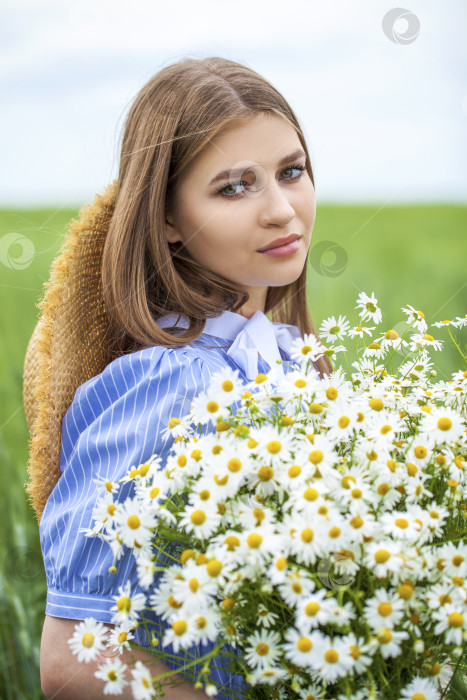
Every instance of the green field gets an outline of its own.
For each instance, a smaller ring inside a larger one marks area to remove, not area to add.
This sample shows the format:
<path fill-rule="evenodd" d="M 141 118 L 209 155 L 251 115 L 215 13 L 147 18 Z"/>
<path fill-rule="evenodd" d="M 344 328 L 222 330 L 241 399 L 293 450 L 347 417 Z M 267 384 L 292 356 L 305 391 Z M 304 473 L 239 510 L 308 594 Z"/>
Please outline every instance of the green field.
<path fill-rule="evenodd" d="M 42 297 L 43 285 L 48 279 L 51 262 L 62 245 L 69 220 L 77 215 L 77 210 L 22 209 L 0 211 L 1 293 L 0 316 L 2 340 L 0 352 L 0 466 L 4 488 L 2 516 L 0 520 L 0 696 L 3 700 L 35 700 L 42 697 L 39 680 L 39 645 L 45 607 L 46 588 L 36 520 L 26 499 L 23 486 L 26 476 L 28 432 L 22 402 L 22 373 L 26 347 L 38 317 L 37 303 Z M 374 292 L 383 309 L 382 331 L 393 327 L 405 319 L 399 307 L 409 304 L 424 311 L 428 323 L 464 315 L 467 311 L 467 206 L 319 206 L 310 252 L 309 291 L 310 308 L 316 325 L 329 315 L 350 314 L 351 321 L 356 321 L 355 300 L 360 291 Z M 458 352 L 450 347 L 442 356 L 438 371 L 440 378 L 449 379 L 452 372 L 465 367 Z M 28 261 L 18 262 L 22 256 L 27 257 L 20 244 L 5 236 L 12 233 L 28 238 L 31 253 Z M 455 334 L 465 354 L 467 350 L 467 328 Z M 449 341 L 446 329 L 431 328 L 434 337 Z"/>

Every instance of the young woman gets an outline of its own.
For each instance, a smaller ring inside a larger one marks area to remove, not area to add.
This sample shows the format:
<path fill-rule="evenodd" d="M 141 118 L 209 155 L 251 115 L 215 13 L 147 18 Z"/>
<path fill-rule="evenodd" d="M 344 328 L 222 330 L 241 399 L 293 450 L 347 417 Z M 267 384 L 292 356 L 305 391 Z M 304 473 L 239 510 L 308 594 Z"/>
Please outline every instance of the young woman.
<path fill-rule="evenodd" d="M 237 369 L 245 381 L 276 368 L 287 373 L 292 366 L 276 362 L 289 359 L 288 348 L 294 338 L 316 332 L 307 304 L 306 268 L 316 211 L 313 174 L 303 133 L 289 104 L 269 82 L 246 66 L 219 57 L 184 60 L 162 69 L 139 92 L 128 114 L 124 131 L 118 180 L 83 213 L 55 270 L 47 297 L 43 303 L 43 329 L 39 347 L 49 360 L 42 370 L 59 397 L 57 386 L 73 399 L 63 416 L 56 410 L 61 429 L 60 464 L 55 473 L 37 465 L 47 450 L 48 406 L 42 404 L 33 434 L 29 492 L 37 509 L 48 590 L 41 650 L 41 676 L 44 693 L 51 698 L 103 698 L 103 682 L 93 676 L 98 663 L 78 663 L 67 642 L 78 620 L 92 617 L 111 626 L 115 596 L 126 579 L 136 584 L 136 571 L 129 557 L 120 559 L 117 573 L 108 573 L 114 557 L 107 544 L 84 534 L 92 525 L 92 509 L 101 492 L 95 482 L 115 481 L 156 452 L 165 459 L 173 441 L 162 439 L 170 417 L 186 414 L 194 396 L 208 387 L 211 375 L 226 365 Z M 220 691 L 216 698 L 241 697 L 246 685 L 222 667 L 213 674 Z M 175 667 L 185 680 L 182 652 L 169 664 L 155 663 L 149 651 L 125 651 L 122 658 L 144 660 L 154 675 Z M 166 691 L 167 700 L 207 696 L 188 681 Z M 331 372 L 329 362 L 323 356 L 314 363 L 321 375 Z M 60 318 L 62 323 L 59 349 L 51 352 Z M 72 378 L 69 371 L 73 361 L 78 370 Z M 128 685 L 121 697 L 133 697 Z M 149 646 L 141 633 L 135 641 Z M 154 630 L 162 629 L 154 617 Z"/>

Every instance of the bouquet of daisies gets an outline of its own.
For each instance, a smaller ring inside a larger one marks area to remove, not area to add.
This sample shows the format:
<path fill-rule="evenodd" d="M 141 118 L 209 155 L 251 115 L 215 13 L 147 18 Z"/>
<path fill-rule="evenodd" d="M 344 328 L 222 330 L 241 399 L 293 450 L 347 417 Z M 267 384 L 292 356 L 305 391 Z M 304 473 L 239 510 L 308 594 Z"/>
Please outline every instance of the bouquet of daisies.
<path fill-rule="evenodd" d="M 170 420 L 166 433 L 176 438 L 164 467 L 156 454 L 148 463 L 132 467 L 120 483 L 106 483 L 95 510 L 95 523 L 88 536 L 99 537 L 113 549 L 115 571 L 123 554 L 130 549 L 138 572 L 138 588 L 122 587 L 115 596 L 115 627 L 110 634 L 91 618 L 79 624 L 70 643 L 80 659 L 92 659 L 107 645 L 123 650 L 136 633 L 146 629 L 154 656 L 164 662 L 167 646 L 187 654 L 185 667 L 202 666 L 192 681 L 209 695 L 229 691 L 218 687 L 212 670 L 222 655 L 229 660 L 229 670 L 244 679 L 243 698 L 435 700 L 447 696 L 452 681 L 466 672 L 467 612 L 467 398 L 467 371 L 459 369 L 449 381 L 437 381 L 430 352 L 442 350 L 443 341 L 432 338 L 422 312 L 406 307 L 406 331 L 402 335 L 394 328 L 372 335 L 383 318 L 376 297 L 359 294 L 359 323 L 353 328 L 345 317 L 326 319 L 319 330 L 325 346 L 313 334 L 297 339 L 290 353 L 293 361 L 285 375 L 276 368 L 245 385 L 229 367 L 215 375 L 208 391 L 195 397 L 188 416 Z M 129 681 L 135 698 L 156 697 L 172 673 L 156 678 L 140 661 L 130 670 L 117 658 L 107 659 L 96 673 L 106 684 L 104 692 L 118 694 Z M 333 373 L 321 379 L 312 365 L 323 353 L 331 358 Z M 446 327 L 462 356 L 451 329 L 467 326 L 466 317 L 432 324 Z M 356 341 L 356 361 L 349 364 L 344 343 Z M 158 634 L 148 623 L 156 617 L 164 622 Z M 202 643 L 210 645 L 204 656 L 194 652 Z"/>

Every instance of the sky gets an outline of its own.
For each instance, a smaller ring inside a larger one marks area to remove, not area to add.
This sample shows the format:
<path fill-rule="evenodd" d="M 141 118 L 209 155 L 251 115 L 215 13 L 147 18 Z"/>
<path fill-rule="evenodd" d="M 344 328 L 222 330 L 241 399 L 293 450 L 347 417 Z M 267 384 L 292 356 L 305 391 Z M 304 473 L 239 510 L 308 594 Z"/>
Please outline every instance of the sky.
<path fill-rule="evenodd" d="M 307 141 L 314 172 L 317 201 L 338 203 L 467 202 L 467 3 L 463 0 L 411 0 L 402 6 L 382 0 L 292 0 L 258 0 L 247 3 L 221 3 L 211 0 L 160 2 L 156 0 L 82 0 L 73 3 L 66 0 L 3 0 L 0 12 L 0 150 L 3 166 L 0 170 L 0 206 L 76 206 L 92 200 L 118 174 L 119 140 L 127 109 L 143 85 L 162 68 L 186 57 L 221 56 L 247 65 L 268 79 L 284 95 L 299 119 Z"/>

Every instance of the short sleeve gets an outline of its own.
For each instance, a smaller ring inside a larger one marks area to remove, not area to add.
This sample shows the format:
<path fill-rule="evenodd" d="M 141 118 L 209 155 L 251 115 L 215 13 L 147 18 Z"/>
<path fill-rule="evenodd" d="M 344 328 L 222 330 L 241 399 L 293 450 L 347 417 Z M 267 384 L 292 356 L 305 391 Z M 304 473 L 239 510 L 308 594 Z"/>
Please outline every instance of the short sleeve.
<path fill-rule="evenodd" d="M 210 371 L 192 348 L 171 349 L 155 346 L 119 358 L 108 365 L 102 373 L 80 386 L 63 420 L 60 464 L 61 476 L 49 497 L 40 521 L 40 539 L 47 581 L 46 615 L 82 620 L 89 615 L 102 622 L 110 622 L 113 614 L 110 609 L 115 603 L 113 596 L 126 580 L 137 581 L 133 558 L 130 549 L 119 561 L 117 574 L 107 571 L 114 561 L 110 545 L 96 537 L 87 537 L 79 530 L 91 527 L 93 508 L 102 492 L 94 480 L 98 478 L 114 481 L 123 477 L 130 467 L 143 463 L 157 452 L 164 465 L 175 439 L 164 434 L 170 417 L 186 414 L 194 397 L 209 386 Z"/>

